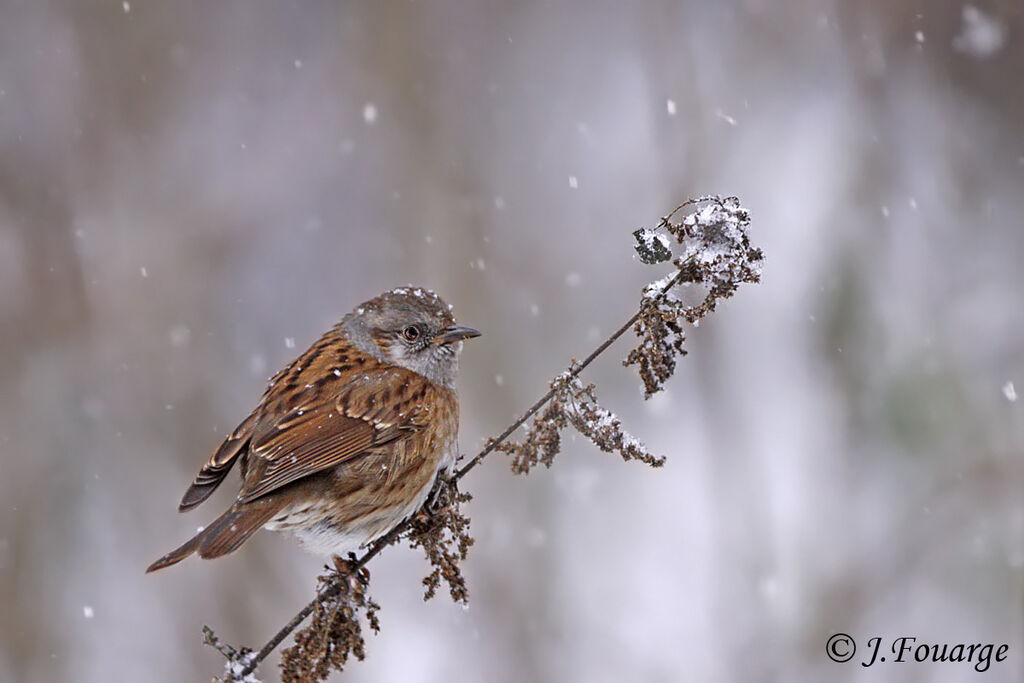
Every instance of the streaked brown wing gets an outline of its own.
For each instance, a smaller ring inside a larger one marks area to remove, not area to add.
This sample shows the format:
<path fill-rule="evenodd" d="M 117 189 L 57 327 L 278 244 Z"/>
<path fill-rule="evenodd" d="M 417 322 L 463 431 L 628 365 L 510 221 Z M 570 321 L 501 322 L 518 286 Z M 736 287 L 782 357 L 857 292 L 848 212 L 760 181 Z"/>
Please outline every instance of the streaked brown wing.
<path fill-rule="evenodd" d="M 299 479 L 338 465 L 364 454 L 368 450 L 402 437 L 419 428 L 420 405 L 414 400 L 413 389 L 426 381 L 407 370 L 389 368 L 370 373 L 367 381 L 359 381 L 343 386 L 333 401 L 325 405 L 297 407 L 275 425 L 259 431 L 249 444 L 249 460 L 240 500 L 248 502 Z"/>
<path fill-rule="evenodd" d="M 248 444 L 251 437 L 251 431 L 255 421 L 252 414 L 233 431 L 204 465 L 183 497 L 179 505 L 179 511 L 184 512 L 198 505 L 207 499 L 222 482 L 238 457 Z"/>

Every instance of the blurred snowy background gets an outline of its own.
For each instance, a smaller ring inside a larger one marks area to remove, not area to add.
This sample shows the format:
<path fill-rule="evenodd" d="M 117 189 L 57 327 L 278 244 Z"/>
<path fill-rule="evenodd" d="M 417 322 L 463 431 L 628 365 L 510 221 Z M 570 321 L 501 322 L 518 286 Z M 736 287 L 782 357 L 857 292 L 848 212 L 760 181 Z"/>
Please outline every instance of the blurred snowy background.
<path fill-rule="evenodd" d="M 632 258 L 632 235 L 690 195 L 737 194 L 753 214 L 753 238 L 768 256 L 762 285 L 745 288 L 696 331 L 667 393 L 645 403 L 636 373 L 618 366 L 630 346 L 622 341 L 586 376 L 629 428 L 670 459 L 663 471 L 625 463 L 582 440 L 570 442 L 552 469 L 517 479 L 497 455 L 466 480 L 476 544 L 466 565 L 472 605 L 421 601 L 422 556 L 405 548 L 388 550 L 371 568 L 384 629 L 346 677 L 353 681 L 783 681 L 976 680 L 970 665 L 839 665 L 825 658 L 824 641 L 835 632 L 934 642 L 1007 642 L 1011 658 L 986 673 L 990 682 L 1024 679 L 1024 400 L 1024 98 L 1024 10 L 1018 0 L 980 2 L 755 0 L 740 2 L 194 2 L 3 0 L 0 40 L 0 681 L 200 681 L 221 671 L 222 658 L 199 642 L 203 622 L 234 644 L 260 645 L 310 597 L 321 562 L 286 539 L 263 533 L 233 556 L 144 576 L 143 567 L 219 513 L 233 493 L 225 489 L 196 513 L 176 514 L 179 497 L 202 461 L 256 401 L 268 376 L 360 301 L 407 281 L 437 288 L 464 322 L 485 331 L 462 355 L 463 450 L 471 452 L 535 399 L 572 356 L 581 357 L 634 310 L 642 285 L 666 273 Z"/>

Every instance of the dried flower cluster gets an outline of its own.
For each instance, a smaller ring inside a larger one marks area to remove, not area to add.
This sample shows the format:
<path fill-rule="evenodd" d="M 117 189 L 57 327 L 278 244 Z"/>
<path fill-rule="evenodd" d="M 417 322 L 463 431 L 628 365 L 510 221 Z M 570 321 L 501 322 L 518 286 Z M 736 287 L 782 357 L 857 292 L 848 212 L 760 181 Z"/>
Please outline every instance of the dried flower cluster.
<path fill-rule="evenodd" d="M 335 558 L 335 566 L 320 577 L 320 587 L 312 621 L 295 635 L 295 645 L 282 655 L 282 681 L 292 682 L 325 680 L 332 670 L 342 671 L 351 654 L 361 661 L 365 655 L 365 645 L 359 615 L 365 611 L 365 619 L 374 632 L 379 631 L 378 606 L 366 594 L 370 573 L 363 567 L 368 557 L 361 560 Z M 469 493 L 460 493 L 454 480 L 439 480 L 425 505 L 408 523 L 408 527 L 388 534 L 372 544 L 375 552 L 406 537 L 413 548 L 422 548 L 433 570 L 423 581 L 425 588 L 424 600 L 433 598 L 443 579 L 447 583 L 452 600 L 464 603 L 468 601 L 468 591 L 460 566 L 474 540 L 469 534 L 469 518 L 461 513 L 461 504 L 472 499 Z M 236 665 L 233 670 L 236 677 L 243 669 Z M 249 659 L 237 658 L 244 665 Z"/>
<path fill-rule="evenodd" d="M 655 456 L 648 451 L 643 443 L 624 430 L 618 417 L 598 404 L 595 384 L 584 385 L 577 376 L 578 366 L 574 361 L 572 369 L 559 375 L 551 382 L 552 396 L 544 410 L 536 416 L 527 431 L 527 438 L 521 442 L 506 441 L 496 445 L 495 449 L 512 455 L 512 471 L 518 474 L 527 474 L 537 463 L 549 467 L 561 446 L 561 431 L 570 425 L 605 452 L 617 452 L 626 460 L 638 460 L 654 467 L 664 465 L 664 457 Z"/>
<path fill-rule="evenodd" d="M 644 263 L 660 263 L 672 258 L 666 233 L 682 246 L 682 254 L 673 260 L 678 272 L 645 287 L 634 329 L 642 342 L 625 358 L 624 365 L 637 365 L 645 387 L 645 399 L 661 390 L 675 370 L 677 356 L 685 355 L 683 321 L 696 325 L 705 316 L 715 310 L 718 301 L 732 296 L 741 282 L 755 283 L 760 280 L 763 253 L 750 245 L 747 229 L 750 223 L 749 212 L 741 206 L 737 198 L 703 197 L 682 204 L 662 220 L 655 230 L 642 229 L 634 232 L 637 242 L 635 248 Z M 698 304 L 688 305 L 676 296 L 673 290 L 676 285 L 705 285 L 706 293 Z M 672 222 L 672 216 L 685 206 L 701 206 L 677 223 Z"/>
<path fill-rule="evenodd" d="M 290 683 L 325 680 L 332 670 L 340 671 L 351 655 L 362 661 L 365 656 L 365 642 L 362 631 L 362 623 L 364 619 L 374 632 L 378 632 L 380 627 L 377 615 L 380 606 L 368 597 L 367 590 L 370 576 L 368 570 L 354 562 L 336 558 L 335 566 L 319 578 L 319 594 L 311 623 L 296 635 L 294 645 L 282 653 L 282 681 Z"/>
<path fill-rule="evenodd" d="M 423 581 L 425 588 L 424 600 L 434 597 L 442 579 L 446 582 L 453 600 L 465 604 L 468 599 L 468 591 L 465 580 L 461 573 L 460 562 L 466 559 L 468 549 L 475 541 L 469 534 L 470 519 L 461 512 L 461 504 L 471 500 L 471 494 L 458 492 L 455 481 L 441 483 L 432 501 L 419 512 L 410 523 L 410 530 L 407 536 L 413 548 L 422 548 L 433 570 Z"/>

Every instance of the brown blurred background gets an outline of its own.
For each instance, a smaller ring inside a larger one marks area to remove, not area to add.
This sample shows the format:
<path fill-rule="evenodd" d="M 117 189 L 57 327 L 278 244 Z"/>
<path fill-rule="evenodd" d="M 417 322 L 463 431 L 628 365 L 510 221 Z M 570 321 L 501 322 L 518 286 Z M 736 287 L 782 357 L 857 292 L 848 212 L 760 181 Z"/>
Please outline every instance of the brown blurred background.
<path fill-rule="evenodd" d="M 435 287 L 484 338 L 467 344 L 459 386 L 463 401 L 462 449 L 471 452 L 535 399 L 572 356 L 580 357 L 632 313 L 642 285 L 665 274 L 632 258 L 631 234 L 691 195 L 737 194 L 754 215 L 753 237 L 768 255 L 763 284 L 744 290 L 691 335 L 690 352 L 664 394 L 644 403 L 638 377 L 618 365 L 629 346 L 621 342 L 588 374 L 608 406 L 670 463 L 656 472 L 571 440 L 552 469 L 517 479 L 497 455 L 466 480 L 476 543 L 466 564 L 472 605 L 421 601 L 422 556 L 394 548 L 374 563 L 372 594 L 382 605 L 383 628 L 347 681 L 783 681 L 976 680 L 970 665 L 839 665 L 825 658 L 824 641 L 838 630 L 866 638 L 1010 643 L 1010 657 L 987 672 L 985 681 L 1024 680 L 1024 399 L 1024 249 L 1024 19 L 1020 2 L 775 1 L 715 2 L 199 2 L 2 0 L 0 39 L 0 681 L 202 681 L 221 671 L 221 657 L 199 643 L 204 622 L 231 643 L 259 645 L 309 599 L 322 560 L 268 532 L 231 557 L 144 576 L 144 566 L 218 514 L 231 492 L 186 517 L 174 508 L 198 465 L 257 400 L 266 378 L 358 302 L 405 282 Z"/>

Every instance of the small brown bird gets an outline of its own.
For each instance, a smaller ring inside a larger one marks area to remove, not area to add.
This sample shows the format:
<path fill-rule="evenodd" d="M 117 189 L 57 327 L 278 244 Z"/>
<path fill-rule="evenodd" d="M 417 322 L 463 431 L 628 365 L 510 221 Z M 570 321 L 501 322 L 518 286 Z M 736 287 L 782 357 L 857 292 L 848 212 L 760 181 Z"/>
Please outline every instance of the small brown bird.
<path fill-rule="evenodd" d="M 194 537 L 152 564 L 147 573 L 172 565 L 195 553 L 208 560 L 234 551 L 260 528 L 292 531 L 311 551 L 342 556 L 380 537 L 422 506 L 440 472 L 450 470 L 456 458 L 458 403 L 453 387 L 462 340 L 481 335 L 477 330 L 456 325 L 450 308 L 431 290 L 409 287 L 394 289 L 359 306 L 271 380 L 255 410 L 231 433 L 200 471 L 180 502 L 179 511 L 189 510 L 208 498 L 238 461 L 242 478 L 242 487 L 232 507 Z"/>

